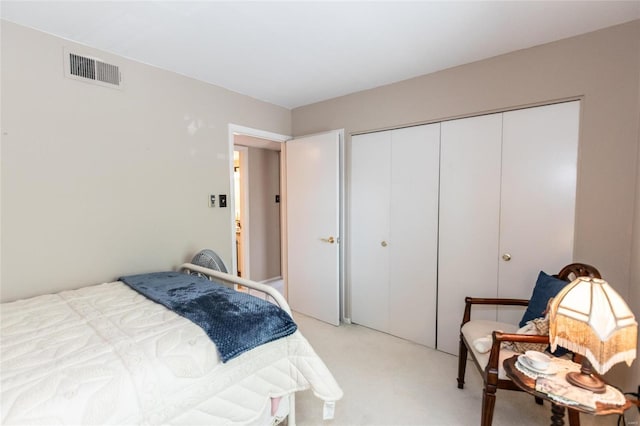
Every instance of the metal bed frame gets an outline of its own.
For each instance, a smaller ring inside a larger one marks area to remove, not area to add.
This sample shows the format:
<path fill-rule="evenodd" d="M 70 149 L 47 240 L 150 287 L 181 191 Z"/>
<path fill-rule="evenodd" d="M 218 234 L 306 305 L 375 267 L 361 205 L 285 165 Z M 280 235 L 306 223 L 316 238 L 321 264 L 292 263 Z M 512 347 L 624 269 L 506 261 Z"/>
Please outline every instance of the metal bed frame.
<path fill-rule="evenodd" d="M 286 300 L 279 291 L 270 286 L 229 274 L 213 270 L 189 263 L 180 264 L 179 270 L 183 272 L 191 272 L 202 275 L 212 281 L 219 281 L 223 284 L 235 289 L 235 285 L 239 285 L 262 292 L 272 298 L 279 307 L 292 317 L 292 312 Z M 295 413 L 295 391 L 289 395 L 289 412 L 285 421 L 287 426 L 296 426 Z"/>

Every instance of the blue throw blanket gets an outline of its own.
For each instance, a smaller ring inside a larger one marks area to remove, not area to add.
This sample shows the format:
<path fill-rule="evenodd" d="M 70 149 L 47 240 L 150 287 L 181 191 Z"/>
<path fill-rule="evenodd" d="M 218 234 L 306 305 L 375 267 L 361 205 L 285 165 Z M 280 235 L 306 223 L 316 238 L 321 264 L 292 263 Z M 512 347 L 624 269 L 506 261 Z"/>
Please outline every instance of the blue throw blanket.
<path fill-rule="evenodd" d="M 162 305 L 195 323 L 203 329 L 216 345 L 223 363 L 257 346 L 290 335 L 298 328 L 289 315 L 278 306 L 248 294 L 235 291 L 223 285 L 198 276 L 175 272 L 160 272 L 155 273 L 125 276 L 119 279 L 146 297 Z"/>

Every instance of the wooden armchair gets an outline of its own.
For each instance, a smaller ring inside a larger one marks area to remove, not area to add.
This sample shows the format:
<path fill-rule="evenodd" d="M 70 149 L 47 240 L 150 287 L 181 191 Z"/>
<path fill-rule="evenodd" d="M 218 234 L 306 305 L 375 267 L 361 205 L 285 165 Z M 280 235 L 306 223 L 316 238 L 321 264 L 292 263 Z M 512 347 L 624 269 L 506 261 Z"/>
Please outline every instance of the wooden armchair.
<path fill-rule="evenodd" d="M 459 349 L 458 388 L 463 389 L 467 357 L 470 352 L 473 361 L 483 377 L 483 392 L 481 422 L 481 426 L 491 426 L 497 389 L 520 390 L 506 375 L 502 366 L 504 360 L 514 355 L 515 352 L 500 347 L 503 342 L 515 342 L 549 344 L 549 336 L 515 334 L 518 329 L 516 325 L 491 321 L 477 320 L 471 320 L 471 309 L 473 305 L 528 306 L 530 300 L 520 299 L 477 298 L 466 297 L 464 314 L 461 326 Z M 554 277 L 569 282 L 580 276 L 589 276 L 597 278 L 601 278 L 600 274 L 594 266 L 578 263 L 574 263 L 566 266 Z M 492 335 L 493 340 L 491 348 L 487 353 L 479 352 L 474 346 L 474 340 L 488 335 Z M 569 420 L 571 426 L 579 426 L 578 412 L 569 409 Z M 542 400 L 535 400 L 541 405 Z"/>

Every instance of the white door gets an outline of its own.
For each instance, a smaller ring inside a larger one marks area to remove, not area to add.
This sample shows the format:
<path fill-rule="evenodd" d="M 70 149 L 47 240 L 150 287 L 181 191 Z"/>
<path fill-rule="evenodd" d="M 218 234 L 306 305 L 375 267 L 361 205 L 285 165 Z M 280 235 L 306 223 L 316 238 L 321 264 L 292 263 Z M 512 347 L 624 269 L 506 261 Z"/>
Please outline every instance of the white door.
<path fill-rule="evenodd" d="M 456 355 L 458 350 L 460 325 L 466 296 L 497 298 L 497 261 L 500 212 L 500 173 L 502 113 L 442 122 L 440 178 L 440 213 L 438 285 L 438 312 L 437 349 Z M 474 319 L 496 320 L 496 311 L 494 306 L 474 308 Z"/>
<path fill-rule="evenodd" d="M 438 316 L 437 349 L 454 354 L 458 353 L 459 328 L 463 313 L 465 296 L 529 299 L 540 269 L 552 275 L 572 261 L 579 120 L 579 101 L 444 122 L 442 128 Z M 517 324 L 523 315 L 522 309 L 501 309 L 476 307 L 472 317 Z"/>
<path fill-rule="evenodd" d="M 285 143 L 286 181 L 287 259 L 287 279 L 289 304 L 293 310 L 334 325 L 339 325 L 340 317 L 340 211 L 341 202 L 340 159 L 341 133 L 337 131 L 330 132 L 291 140 Z"/>
<path fill-rule="evenodd" d="M 573 259 L 577 159 L 580 101 L 571 102 L 506 112 L 503 119 L 502 173 L 498 296 L 508 298 L 529 298 L 540 269 L 549 274 L 556 273 Z M 497 319 L 502 322 L 518 323 L 523 315 L 521 310 L 500 308 Z M 501 256 L 507 254 L 511 260 L 504 261 Z"/>
<path fill-rule="evenodd" d="M 436 293 L 437 289 L 438 177 L 440 124 L 426 125 L 354 136 L 351 141 L 349 248 L 352 321 L 382 331 L 435 348 Z"/>
<path fill-rule="evenodd" d="M 397 336 L 431 347 L 435 348 L 437 283 L 438 230 L 439 155 L 440 145 L 440 123 L 406 128 L 392 131 L 391 158 L 390 236 L 388 245 L 390 257 L 389 299 L 390 333 Z"/>
<path fill-rule="evenodd" d="M 390 332 L 389 317 L 389 243 L 391 175 L 391 131 L 384 131 L 355 136 L 351 137 L 349 201 L 349 268 L 351 303 L 351 319 L 355 323 L 386 332 Z"/>

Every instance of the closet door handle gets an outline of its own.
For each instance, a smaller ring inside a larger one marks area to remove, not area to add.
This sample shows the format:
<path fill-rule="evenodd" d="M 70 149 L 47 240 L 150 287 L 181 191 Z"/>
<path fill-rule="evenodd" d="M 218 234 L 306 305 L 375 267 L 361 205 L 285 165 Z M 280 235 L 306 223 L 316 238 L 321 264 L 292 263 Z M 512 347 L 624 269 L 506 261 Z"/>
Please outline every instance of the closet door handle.
<path fill-rule="evenodd" d="M 336 241 L 335 240 L 333 236 L 328 237 L 330 238 L 321 238 L 322 241 L 332 244 Z"/>
<path fill-rule="evenodd" d="M 388 245 L 386 241 L 382 241 L 381 244 L 382 247 L 386 247 Z"/>
<path fill-rule="evenodd" d="M 502 259 L 505 261 L 510 261 L 511 259 L 511 255 L 509 253 L 505 253 L 502 255 Z"/>

